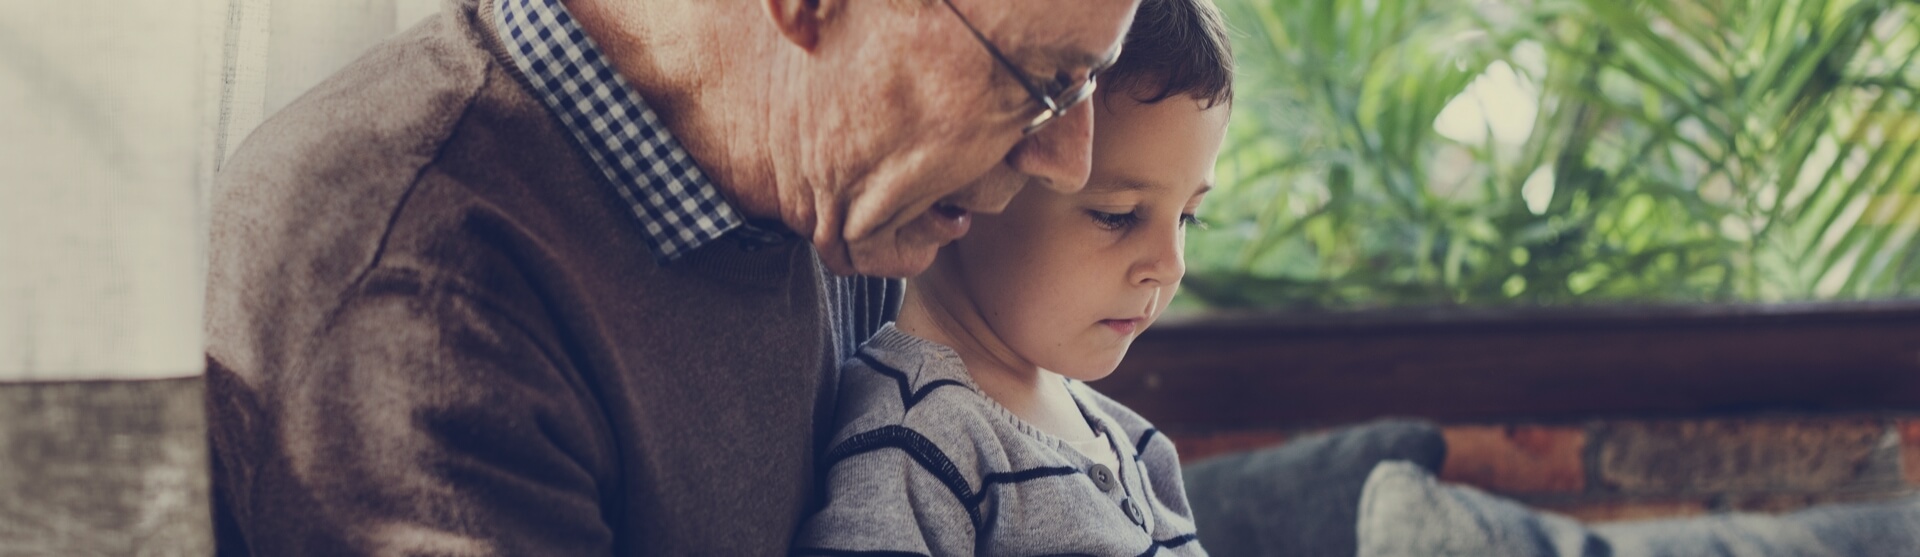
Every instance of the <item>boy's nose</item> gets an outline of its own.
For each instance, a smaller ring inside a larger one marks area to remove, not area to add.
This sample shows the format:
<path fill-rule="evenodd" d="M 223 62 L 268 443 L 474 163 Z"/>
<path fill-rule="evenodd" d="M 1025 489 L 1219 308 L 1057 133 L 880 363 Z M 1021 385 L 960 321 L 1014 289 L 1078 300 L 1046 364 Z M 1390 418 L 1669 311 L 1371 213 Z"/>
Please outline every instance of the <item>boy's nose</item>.
<path fill-rule="evenodd" d="M 1143 247 L 1141 257 L 1130 271 L 1130 282 L 1137 285 L 1172 285 L 1178 283 L 1184 276 L 1183 234 L 1182 229 L 1176 227 L 1172 232 L 1156 230 L 1154 239 L 1147 242 L 1147 246 Z"/>

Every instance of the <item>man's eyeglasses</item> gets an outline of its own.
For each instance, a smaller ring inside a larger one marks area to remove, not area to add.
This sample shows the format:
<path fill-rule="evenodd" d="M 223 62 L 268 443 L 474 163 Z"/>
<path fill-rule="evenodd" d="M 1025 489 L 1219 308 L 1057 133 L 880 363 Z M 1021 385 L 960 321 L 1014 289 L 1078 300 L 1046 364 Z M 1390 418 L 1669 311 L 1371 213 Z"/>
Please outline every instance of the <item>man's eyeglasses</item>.
<path fill-rule="evenodd" d="M 1085 81 L 1075 85 L 1069 76 L 1063 73 L 1043 88 L 1010 60 L 994 45 L 948 0 L 942 0 L 989 53 L 997 61 L 1006 69 L 1042 108 L 1041 112 L 1030 121 L 1022 130 L 1023 135 L 1030 135 L 1045 125 L 1064 115 L 1072 108 L 1089 97 L 1096 88 L 1096 75 L 1090 74 Z"/>

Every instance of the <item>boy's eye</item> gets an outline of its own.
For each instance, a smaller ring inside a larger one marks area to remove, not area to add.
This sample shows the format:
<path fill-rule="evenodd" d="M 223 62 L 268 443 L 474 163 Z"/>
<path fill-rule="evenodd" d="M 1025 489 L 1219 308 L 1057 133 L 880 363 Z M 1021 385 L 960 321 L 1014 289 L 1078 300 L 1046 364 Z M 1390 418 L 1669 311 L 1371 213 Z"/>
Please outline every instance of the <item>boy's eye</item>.
<path fill-rule="evenodd" d="M 1107 230 L 1123 230 L 1131 228 L 1139 222 L 1140 218 L 1135 210 L 1125 213 L 1112 213 L 1094 210 L 1087 211 L 1097 225 Z"/>
<path fill-rule="evenodd" d="M 1195 214 L 1189 213 L 1185 213 L 1180 216 L 1180 223 L 1183 228 L 1190 226 L 1197 227 L 1204 230 L 1208 228 L 1208 224 L 1199 218 Z"/>

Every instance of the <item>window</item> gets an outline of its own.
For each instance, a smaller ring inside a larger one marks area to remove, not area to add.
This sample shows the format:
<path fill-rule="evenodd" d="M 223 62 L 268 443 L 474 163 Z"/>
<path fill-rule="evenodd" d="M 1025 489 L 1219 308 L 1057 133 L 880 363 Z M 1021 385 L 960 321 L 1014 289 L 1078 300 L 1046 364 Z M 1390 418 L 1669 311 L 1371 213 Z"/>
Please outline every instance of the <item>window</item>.
<path fill-rule="evenodd" d="M 1911 4 L 1873 1 L 1363 0 L 1220 0 L 1237 31 L 1241 80 L 1232 132 L 1205 215 L 1215 226 L 1190 235 L 1188 301 L 1207 307 L 1325 309 L 1752 303 L 1893 299 L 1920 296 L 1920 130 L 1920 10 Z"/>
<path fill-rule="evenodd" d="M 1920 158 L 1920 9 L 1909 3 L 1869 1 L 1691 0 L 1219 0 L 1236 34 L 1240 79 L 1232 129 L 1203 216 L 1212 226 L 1190 232 L 1182 313 L 1138 342 L 1122 370 L 1100 385 L 1153 418 L 1203 427 L 1334 421 L 1404 413 L 1454 419 L 1714 413 L 1745 410 L 1916 407 L 1920 364 Z"/>

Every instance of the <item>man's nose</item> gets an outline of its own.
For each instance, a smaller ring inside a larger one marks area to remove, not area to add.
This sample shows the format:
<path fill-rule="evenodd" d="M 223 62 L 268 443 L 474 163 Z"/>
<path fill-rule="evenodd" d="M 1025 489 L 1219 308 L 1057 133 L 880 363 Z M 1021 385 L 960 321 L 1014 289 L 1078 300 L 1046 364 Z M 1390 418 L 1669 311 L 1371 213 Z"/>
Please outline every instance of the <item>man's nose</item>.
<path fill-rule="evenodd" d="M 1084 186 L 1090 172 L 1093 125 L 1092 101 L 1078 103 L 1059 117 L 1020 141 L 1007 155 L 1007 165 L 1020 172 L 1039 179 L 1046 187 L 1061 193 L 1075 193 Z"/>

